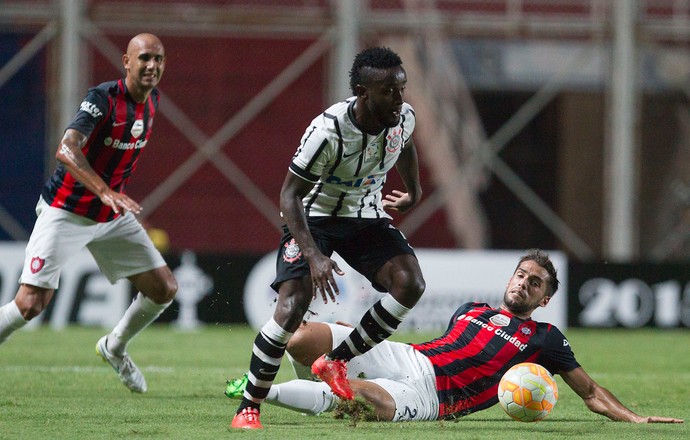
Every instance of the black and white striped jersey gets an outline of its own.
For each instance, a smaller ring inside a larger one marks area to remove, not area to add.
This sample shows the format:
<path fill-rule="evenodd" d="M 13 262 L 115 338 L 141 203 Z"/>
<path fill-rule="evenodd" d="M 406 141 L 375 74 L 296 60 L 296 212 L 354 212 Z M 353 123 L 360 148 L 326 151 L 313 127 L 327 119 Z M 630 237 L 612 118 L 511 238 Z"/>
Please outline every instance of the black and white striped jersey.
<path fill-rule="evenodd" d="M 382 208 L 382 188 L 385 182 L 387 173 L 395 164 L 402 150 L 411 138 L 415 125 L 415 112 L 409 104 L 403 103 L 399 125 L 384 130 L 376 136 L 363 133 L 354 123 L 353 107 L 357 97 L 351 97 L 345 101 L 334 104 L 313 120 L 301 139 L 300 145 L 289 167 L 290 171 L 315 185 L 311 192 L 303 200 L 306 217 L 329 216 L 363 218 L 391 218 Z"/>

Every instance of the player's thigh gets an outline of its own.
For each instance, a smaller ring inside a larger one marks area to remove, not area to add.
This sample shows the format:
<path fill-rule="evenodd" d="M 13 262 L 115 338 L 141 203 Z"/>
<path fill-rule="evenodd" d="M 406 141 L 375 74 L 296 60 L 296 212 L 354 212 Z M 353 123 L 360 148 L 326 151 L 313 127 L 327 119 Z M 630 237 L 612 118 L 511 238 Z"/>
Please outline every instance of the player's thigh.
<path fill-rule="evenodd" d="M 366 381 L 376 384 L 388 394 L 394 403 L 395 407 L 391 421 L 412 421 L 435 420 L 438 415 L 438 409 L 434 407 L 433 403 L 429 397 L 419 388 L 414 380 L 404 379 L 405 380 L 373 379 Z"/>
<path fill-rule="evenodd" d="M 394 343 L 389 341 L 383 341 L 372 349 L 361 355 L 355 357 L 348 362 L 348 367 L 347 372 L 348 378 L 354 379 L 358 378 L 362 379 L 383 378 L 397 379 L 406 377 L 416 372 L 411 371 L 407 371 L 411 361 L 405 359 L 410 355 L 406 351 L 408 346 L 405 344 Z M 332 337 L 332 346 L 337 347 L 353 330 L 353 328 L 337 324 L 328 323 Z"/>
<path fill-rule="evenodd" d="M 73 214 L 61 209 L 50 207 L 41 200 L 37 206 L 38 217 L 25 251 L 25 260 L 20 283 L 36 286 L 47 289 L 54 289 L 58 288 L 61 269 L 65 262 L 85 247 L 92 238 L 95 231 L 96 223 L 88 219 Z"/>
<path fill-rule="evenodd" d="M 132 276 L 153 270 L 167 265 L 161 254 L 156 248 L 143 227 L 130 212 L 110 222 L 101 224 L 96 238 L 87 246 L 101 270 L 111 283 L 123 278 L 128 278 Z"/>
<path fill-rule="evenodd" d="M 319 322 L 304 322 L 290 339 L 287 345 L 287 350 L 294 360 L 303 365 L 312 365 L 314 361 L 322 355 L 329 352 L 333 349 L 332 335 L 329 324 Z"/>
<path fill-rule="evenodd" d="M 308 262 L 304 257 L 301 249 L 287 228 L 288 227 L 284 227 L 283 232 L 277 253 L 276 268 L 276 276 L 271 286 L 276 292 L 280 292 L 280 285 L 287 280 L 299 279 L 310 275 L 310 268 Z M 330 257 L 333 252 L 331 240 L 321 230 L 318 224 L 314 225 L 310 225 L 310 230 L 317 248 L 325 255 Z"/>
<path fill-rule="evenodd" d="M 417 259 L 415 255 L 407 254 L 395 256 L 384 263 L 376 272 L 374 276 L 376 283 L 382 286 L 389 292 L 402 290 L 417 293 L 420 297 L 426 287 L 422 272 Z"/>
<path fill-rule="evenodd" d="M 386 281 L 382 283 L 377 274 L 387 263 L 400 256 L 410 256 L 409 260 L 417 264 L 414 251 L 402 233 L 394 227 L 385 219 L 372 220 L 370 225 L 348 240 L 337 247 L 336 250 L 350 266 L 366 277 L 378 291 L 388 291 L 390 287 L 390 282 Z"/>

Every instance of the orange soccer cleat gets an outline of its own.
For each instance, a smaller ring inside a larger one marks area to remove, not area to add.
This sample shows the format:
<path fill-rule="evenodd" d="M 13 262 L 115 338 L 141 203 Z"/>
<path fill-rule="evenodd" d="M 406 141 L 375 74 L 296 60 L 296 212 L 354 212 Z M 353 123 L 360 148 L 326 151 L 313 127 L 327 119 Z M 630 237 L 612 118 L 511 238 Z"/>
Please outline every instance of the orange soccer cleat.
<path fill-rule="evenodd" d="M 258 409 L 249 407 L 246 407 L 240 412 L 235 415 L 231 423 L 231 427 L 237 429 L 264 429 L 260 421 L 260 414 Z"/>
<path fill-rule="evenodd" d="M 346 376 L 347 372 L 347 363 L 342 360 L 327 360 L 323 355 L 312 364 L 311 370 L 313 374 L 326 383 L 337 396 L 346 400 L 352 400 L 354 395 Z"/>

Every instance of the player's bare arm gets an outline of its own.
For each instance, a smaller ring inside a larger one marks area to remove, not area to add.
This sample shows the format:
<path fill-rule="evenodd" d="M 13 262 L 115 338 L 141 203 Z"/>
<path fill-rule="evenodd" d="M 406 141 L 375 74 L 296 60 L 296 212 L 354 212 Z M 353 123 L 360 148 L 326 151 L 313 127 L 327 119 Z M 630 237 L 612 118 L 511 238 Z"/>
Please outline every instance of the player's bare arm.
<path fill-rule="evenodd" d="M 564 380 L 583 400 L 588 408 L 592 411 L 607 417 L 615 421 L 620 421 L 638 423 L 683 423 L 683 419 L 653 416 L 642 416 L 635 413 L 626 407 L 609 391 L 598 384 L 580 367 L 568 372 L 561 372 L 559 373 Z"/>
<path fill-rule="evenodd" d="M 98 196 L 104 204 L 110 206 L 115 212 L 119 214 L 121 210 L 130 211 L 136 214 L 140 213 L 142 209 L 140 205 L 126 195 L 113 191 L 93 169 L 82 152 L 82 150 L 88 139 L 85 135 L 74 129 L 67 129 L 57 150 L 56 159 L 64 165 L 69 173 L 89 190 Z"/>
<path fill-rule="evenodd" d="M 307 195 L 314 185 L 289 171 L 284 181 L 280 196 L 280 206 L 283 217 L 292 235 L 299 245 L 304 257 L 309 262 L 313 297 L 315 299 L 319 293 L 326 304 L 329 297 L 333 302 L 339 293 L 333 272 L 339 275 L 345 275 L 335 261 L 323 254 L 317 247 L 309 230 L 302 202 L 302 198 Z"/>
<path fill-rule="evenodd" d="M 406 188 L 406 193 L 395 189 L 389 194 L 385 195 L 383 202 L 384 209 L 400 212 L 404 212 L 412 208 L 421 200 L 422 192 L 419 176 L 418 163 L 418 158 L 414 141 L 410 139 L 401 152 L 396 163 L 396 168 L 401 177 Z"/>

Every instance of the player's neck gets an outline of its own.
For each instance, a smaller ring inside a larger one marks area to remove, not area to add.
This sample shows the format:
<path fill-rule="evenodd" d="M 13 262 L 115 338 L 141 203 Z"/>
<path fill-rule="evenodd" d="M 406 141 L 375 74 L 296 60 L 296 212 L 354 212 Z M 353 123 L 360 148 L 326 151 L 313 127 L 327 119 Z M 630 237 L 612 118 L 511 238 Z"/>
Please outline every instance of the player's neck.
<path fill-rule="evenodd" d="M 380 134 L 386 127 L 376 122 L 367 111 L 366 109 L 359 99 L 358 99 L 352 109 L 353 115 L 353 124 L 361 131 L 369 135 L 376 136 Z"/>
<path fill-rule="evenodd" d="M 132 84 L 126 82 L 127 92 L 132 99 L 133 100 L 138 103 L 145 103 L 151 93 L 152 89 L 146 88 L 139 88 Z"/>
<path fill-rule="evenodd" d="M 506 305 L 502 303 L 500 307 L 499 308 L 509 313 L 515 317 L 520 319 L 525 320 L 531 319 L 531 315 L 532 311 L 527 312 L 523 313 L 517 313 L 513 311 Z"/>

